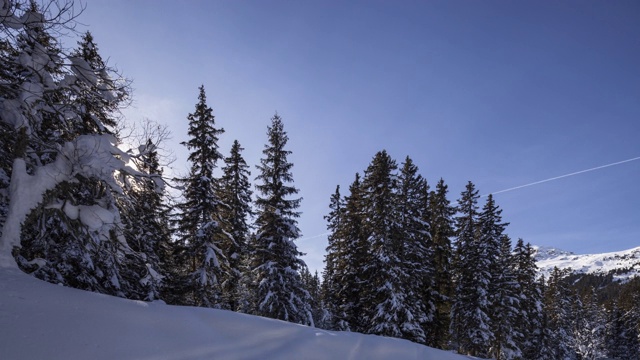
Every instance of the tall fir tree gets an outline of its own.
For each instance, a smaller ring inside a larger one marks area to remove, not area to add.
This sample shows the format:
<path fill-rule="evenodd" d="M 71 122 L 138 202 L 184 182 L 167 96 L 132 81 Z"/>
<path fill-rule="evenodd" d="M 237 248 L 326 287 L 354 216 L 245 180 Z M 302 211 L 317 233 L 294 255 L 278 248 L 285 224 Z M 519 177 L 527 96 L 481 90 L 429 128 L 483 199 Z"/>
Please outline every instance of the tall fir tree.
<path fill-rule="evenodd" d="M 398 175 L 398 186 L 396 192 L 396 208 L 395 213 L 399 225 L 398 232 L 398 240 L 400 244 L 400 264 L 407 276 L 407 282 L 400 285 L 406 294 L 407 319 L 403 326 L 403 338 L 420 343 L 426 343 L 426 331 L 431 328 L 434 317 L 435 307 L 434 301 L 435 297 L 433 279 L 434 275 L 433 258 L 431 242 L 429 207 L 428 203 L 429 187 L 426 180 L 418 172 L 418 168 L 407 155 Z"/>
<path fill-rule="evenodd" d="M 591 291 L 586 294 L 578 301 L 574 303 L 576 316 L 575 317 L 573 327 L 573 336 L 574 342 L 573 346 L 579 359 L 601 359 L 606 357 L 605 340 L 606 320 L 604 311 L 598 301 L 595 288 L 591 288 Z"/>
<path fill-rule="evenodd" d="M 218 137 L 225 131 L 221 128 L 216 128 L 215 119 L 211 109 L 207 104 L 204 86 L 200 86 L 199 91 L 198 102 L 193 113 L 188 114 L 190 139 L 183 143 L 190 152 L 188 159 L 191 164 L 189 176 L 178 180 L 183 187 L 183 202 L 178 204 L 179 216 L 177 222 L 177 232 L 180 240 L 182 269 L 180 279 L 181 303 L 187 305 L 214 307 L 222 307 L 220 280 L 228 269 L 227 255 L 222 252 L 221 245 L 232 240 L 229 233 L 223 231 L 221 209 L 223 205 L 219 196 L 218 180 L 214 176 L 214 171 L 217 167 L 217 162 L 223 158 L 218 149 Z"/>
<path fill-rule="evenodd" d="M 259 315 L 301 324 L 313 324 L 310 295 L 305 289 L 300 278 L 300 272 L 307 266 L 301 258 L 302 254 L 293 241 L 301 236 L 296 221 L 300 214 L 297 210 L 300 205 L 301 198 L 291 199 L 289 197 L 298 193 L 298 189 L 293 186 L 292 165 L 287 158 L 292 152 L 285 149 L 288 139 L 282 120 L 277 113 L 272 119 L 267 132 L 268 142 L 263 151 L 264 156 L 257 167 L 259 174 L 256 179 L 261 182 L 256 186 L 259 192 L 255 202 L 257 209 L 256 234 L 252 242 L 251 267 L 253 275 L 255 297 L 254 310 Z"/>
<path fill-rule="evenodd" d="M 222 282 L 224 307 L 235 312 L 242 308 L 246 308 L 248 299 L 247 288 L 249 272 L 247 267 L 248 255 L 248 244 L 251 226 L 249 222 L 252 215 L 251 200 L 252 193 L 249 178 L 251 173 L 247 164 L 241 153 L 244 149 L 236 139 L 230 151 L 230 155 L 224 159 L 225 164 L 222 169 L 223 173 L 219 190 L 221 200 L 224 205 L 220 207 L 223 228 L 224 232 L 230 234 L 220 246 L 224 254 L 228 254 L 229 270 Z"/>
<path fill-rule="evenodd" d="M 626 311 L 618 306 L 617 301 L 614 301 L 606 316 L 608 317 L 605 332 L 605 345 L 608 358 L 616 359 L 636 359 L 640 358 L 640 349 L 638 335 L 638 320 L 632 311 Z"/>
<path fill-rule="evenodd" d="M 468 182 L 458 201 L 458 215 L 456 219 L 456 276 L 455 299 L 452 306 L 452 316 L 451 329 L 454 345 L 460 353 L 482 357 L 487 357 L 489 349 L 489 345 L 493 340 L 489 315 L 491 306 L 489 295 L 491 283 L 489 264 L 489 259 L 485 258 L 486 252 L 479 240 L 480 226 L 480 221 L 477 202 L 479 198 L 478 192 L 472 182 Z"/>
<path fill-rule="evenodd" d="M 534 257 L 534 251 L 530 244 L 525 244 L 522 239 L 518 239 L 514 250 L 513 257 L 514 273 L 516 281 L 521 289 L 519 298 L 520 306 L 520 310 L 513 322 L 515 331 L 523 335 L 519 342 L 519 348 L 522 350 L 524 359 L 536 359 L 536 356 L 542 352 L 541 348 L 545 345 L 539 341 L 545 330 L 543 327 L 542 313 L 543 309 L 542 298 L 542 290 L 537 279 L 538 270 Z"/>
<path fill-rule="evenodd" d="M 402 263 L 403 245 L 401 235 L 400 222 L 395 211 L 397 207 L 397 176 L 395 172 L 397 168 L 396 162 L 384 150 L 377 153 L 366 170 L 362 185 L 362 212 L 368 220 L 362 224 L 369 249 L 369 259 L 364 268 L 364 275 L 367 282 L 363 298 L 365 306 L 364 320 L 368 323 L 365 332 L 379 335 L 402 338 L 409 332 L 413 333 L 421 330 L 414 318 L 408 305 L 410 295 L 407 290 L 406 285 L 409 280 L 409 275 Z"/>
<path fill-rule="evenodd" d="M 348 255 L 345 241 L 343 231 L 345 219 L 345 204 L 340 192 L 340 186 L 338 185 L 335 191 L 330 197 L 329 214 L 324 217 L 327 222 L 327 230 L 330 232 L 327 238 L 328 244 L 326 249 L 325 262 L 325 268 L 323 273 L 322 296 L 327 310 L 330 317 L 329 322 L 330 329 L 341 329 L 340 322 L 344 322 L 346 316 L 341 308 L 340 283 L 341 273 L 346 267 L 345 263 Z"/>
<path fill-rule="evenodd" d="M 120 207 L 122 212 L 125 236 L 130 247 L 142 261 L 129 264 L 131 268 L 141 275 L 139 280 L 143 287 L 140 297 L 145 300 L 150 301 L 160 299 L 171 302 L 171 287 L 173 283 L 174 264 L 172 254 L 171 230 L 169 226 L 170 209 L 165 201 L 164 184 L 162 177 L 163 170 L 159 162 L 158 148 L 148 139 L 143 155 L 137 160 L 137 167 L 151 176 L 147 178 L 142 178 L 137 181 L 128 189 L 126 201 L 122 201 Z"/>
<path fill-rule="evenodd" d="M 369 247 L 365 233 L 364 216 L 362 209 L 362 183 L 357 172 L 355 178 L 349 188 L 349 194 L 344 201 L 344 218 L 336 232 L 336 238 L 341 242 L 344 249 L 339 252 L 340 256 L 336 257 L 334 265 L 335 269 L 334 280 L 337 289 L 336 302 L 336 324 L 337 330 L 348 330 L 360 332 L 366 332 L 367 326 L 365 295 L 367 286 L 365 270 L 369 263 L 370 259 Z"/>
<path fill-rule="evenodd" d="M 448 347 L 449 341 L 449 331 L 441 331 L 450 328 L 450 315 L 453 290 L 451 279 L 453 274 L 452 264 L 453 254 L 451 243 L 451 239 L 454 235 L 453 220 L 455 209 L 447 198 L 448 188 L 443 179 L 439 179 L 435 190 L 430 193 L 429 204 L 430 228 L 434 270 L 433 277 L 433 285 L 436 296 L 434 300 L 436 308 L 432 325 L 427 331 L 427 345 L 434 347 L 444 349 Z"/>
<path fill-rule="evenodd" d="M 489 327 L 488 332 L 490 348 L 489 355 L 498 359 L 511 356 L 520 356 L 520 351 L 513 337 L 513 330 L 510 326 L 512 318 L 518 310 L 513 307 L 519 305 L 514 293 L 519 289 L 514 289 L 516 285 L 511 270 L 511 243 L 504 233 L 507 223 L 502 222 L 501 210 L 495 202 L 493 196 L 489 194 L 481 212 L 479 218 L 475 251 L 477 251 L 474 265 L 478 280 L 486 287 L 488 308 L 480 302 L 479 308 L 489 316 Z"/>
<path fill-rule="evenodd" d="M 76 73 L 80 78 L 74 84 L 79 94 L 73 103 L 80 109 L 80 120 L 76 124 L 76 131 L 80 133 L 108 133 L 112 134 L 116 132 L 117 120 L 113 115 L 118 109 L 121 104 L 127 100 L 128 96 L 121 79 L 114 79 L 110 76 L 106 65 L 99 52 L 93 36 L 90 32 L 86 32 L 78 43 L 78 48 L 71 55 L 72 62 Z"/>
<path fill-rule="evenodd" d="M 549 277 L 545 291 L 544 298 L 545 313 L 547 317 L 547 325 L 551 334 L 549 346 L 552 358 L 557 359 L 576 359 L 577 357 L 573 345 L 575 342 L 573 335 L 573 325 L 575 321 L 575 317 L 573 304 L 578 301 L 577 297 L 572 292 L 566 279 L 567 272 L 559 269 L 556 267 L 552 271 Z"/>
<path fill-rule="evenodd" d="M 115 122 L 115 112 L 127 93 L 123 86 L 117 97 L 111 92 L 117 81 L 111 80 L 117 74 L 103 64 L 99 70 L 83 58 L 72 55 L 65 56 L 59 45 L 59 40 L 49 32 L 56 26 L 43 17 L 42 11 L 35 2 L 31 2 L 26 10 L 34 20 L 26 23 L 16 41 L 16 58 L 11 63 L 17 75 L 14 84 L 20 88 L 15 99 L 2 98 L 3 105 L 13 108 L 19 112 L 4 119 L 21 131 L 24 148 L 15 156 L 26 163 L 28 174 L 37 175 L 37 169 L 49 165 L 49 176 L 55 177 L 56 162 L 69 161 L 83 161 L 88 157 L 101 155 L 102 144 L 113 146 L 117 138 L 99 138 L 96 129 L 79 126 L 83 119 L 93 115 L 91 111 L 81 104 L 91 98 L 102 115 L 92 120 L 103 128 Z M 42 279 L 75 287 L 120 296 L 138 298 L 141 275 L 128 270 L 129 262 L 142 265 L 135 253 L 128 247 L 121 231 L 122 223 L 116 203 L 119 192 L 112 189 L 120 188 L 106 158 L 101 160 L 102 169 L 98 170 L 95 165 L 77 169 L 69 175 L 59 173 L 53 186 L 48 189 L 39 205 L 33 207 L 22 227 L 21 248 L 15 257 L 23 269 Z M 74 156 L 61 155 L 62 149 L 90 144 L 94 147 L 90 153 L 76 151 Z M 84 213 L 101 214 L 101 220 L 109 217 L 112 221 L 88 224 Z M 80 42 L 76 53 L 89 46 L 87 42 Z M 72 64 L 65 68 L 63 58 L 69 59 Z M 101 59 L 95 48 L 93 59 Z"/>
<path fill-rule="evenodd" d="M 517 327 L 516 320 L 523 310 L 520 295 L 524 292 L 517 280 L 516 275 L 516 267 L 514 258 L 512 254 L 512 246 L 510 238 L 506 235 L 501 235 L 499 252 L 496 262 L 497 268 L 502 270 L 498 273 L 494 273 L 492 280 L 493 285 L 492 298 L 492 314 L 491 312 L 494 339 L 490 349 L 490 354 L 496 359 L 502 360 L 511 359 L 519 359 L 523 356 L 521 345 L 523 342 L 524 333 Z"/>

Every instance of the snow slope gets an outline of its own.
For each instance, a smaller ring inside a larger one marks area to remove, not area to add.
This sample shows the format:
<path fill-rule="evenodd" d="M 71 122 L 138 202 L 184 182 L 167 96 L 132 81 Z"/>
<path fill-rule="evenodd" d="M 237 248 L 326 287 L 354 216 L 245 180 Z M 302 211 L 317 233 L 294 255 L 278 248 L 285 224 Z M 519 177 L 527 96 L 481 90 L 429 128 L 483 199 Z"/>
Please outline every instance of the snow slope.
<path fill-rule="evenodd" d="M 607 274 L 614 271 L 614 279 L 621 281 L 625 281 L 626 279 L 640 275 L 640 247 L 632 249 L 616 252 L 597 254 L 591 254 L 579 255 L 555 249 L 545 248 L 541 248 L 540 255 L 536 254 L 537 265 L 541 274 L 548 276 L 555 266 L 561 269 L 570 268 L 573 272 L 592 274 Z M 548 254 L 554 254 L 552 257 Z"/>
<path fill-rule="evenodd" d="M 285 359 L 433 359 L 444 360 L 469 359 L 463 356 L 423 346 L 404 340 L 352 333 L 331 332 L 274 320 L 225 311 L 201 308 L 169 306 L 160 302 L 148 303 L 123 299 L 59 286 L 43 282 L 14 269 L 0 268 L 0 356 L 3 360 L 26 359 Z"/>

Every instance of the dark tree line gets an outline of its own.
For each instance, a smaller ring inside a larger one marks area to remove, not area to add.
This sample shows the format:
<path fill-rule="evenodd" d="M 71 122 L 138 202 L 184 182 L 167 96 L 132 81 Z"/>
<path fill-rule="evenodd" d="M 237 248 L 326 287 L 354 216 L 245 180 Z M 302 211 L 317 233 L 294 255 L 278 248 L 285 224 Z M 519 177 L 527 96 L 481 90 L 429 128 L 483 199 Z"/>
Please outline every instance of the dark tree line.
<path fill-rule="evenodd" d="M 514 247 L 506 231 L 508 224 L 502 220 L 502 211 L 489 194 L 481 207 L 479 194 L 472 181 L 467 184 L 455 207 L 448 201 L 448 187 L 441 178 L 433 191 L 408 156 L 399 168 L 384 150 L 376 154 L 362 177 L 357 173 L 347 195 L 342 195 L 339 186 L 330 198 L 330 213 L 325 217 L 330 231 L 323 282 L 320 287 L 319 313 L 324 327 L 336 330 L 347 330 L 402 338 L 440 348 L 480 357 L 500 359 L 598 359 L 606 356 L 623 359 L 638 359 L 638 308 L 627 294 L 636 292 L 627 285 L 615 285 L 606 302 L 603 292 L 592 292 L 593 286 L 579 285 L 567 273 L 556 269 L 548 280 L 539 277 L 532 247 L 519 238 Z M 317 282 L 307 282 L 313 288 Z M 619 305 L 624 297 L 625 307 Z"/>

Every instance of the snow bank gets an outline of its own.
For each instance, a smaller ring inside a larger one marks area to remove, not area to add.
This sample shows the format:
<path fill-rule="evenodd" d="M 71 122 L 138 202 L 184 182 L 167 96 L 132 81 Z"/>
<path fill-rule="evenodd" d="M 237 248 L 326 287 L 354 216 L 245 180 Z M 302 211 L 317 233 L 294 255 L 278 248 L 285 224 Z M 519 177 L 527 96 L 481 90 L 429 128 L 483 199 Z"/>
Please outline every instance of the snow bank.
<path fill-rule="evenodd" d="M 86 292 L 45 283 L 13 269 L 0 269 L 0 341 L 1 357 L 6 360 L 23 359 L 262 359 L 368 359 L 423 359 L 452 360 L 469 358 L 451 353 L 426 347 L 404 340 L 351 333 L 331 332 L 273 320 L 225 311 L 201 308 L 169 306 L 159 302 L 146 303 Z"/>

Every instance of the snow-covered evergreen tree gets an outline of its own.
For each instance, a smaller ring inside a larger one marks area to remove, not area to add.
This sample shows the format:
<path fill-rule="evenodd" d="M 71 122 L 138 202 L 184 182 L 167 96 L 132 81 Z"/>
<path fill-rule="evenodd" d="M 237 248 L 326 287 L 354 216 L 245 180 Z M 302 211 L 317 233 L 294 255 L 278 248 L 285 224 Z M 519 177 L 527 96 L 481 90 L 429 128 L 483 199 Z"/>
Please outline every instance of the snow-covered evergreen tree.
<path fill-rule="evenodd" d="M 530 244 L 525 245 L 523 239 L 518 239 L 513 254 L 513 265 L 515 278 L 521 290 L 519 296 L 519 312 L 513 321 L 514 331 L 523 335 L 519 340 L 519 346 L 523 353 L 523 358 L 528 359 L 537 359 L 538 354 L 542 352 L 541 347 L 545 346 L 539 341 L 544 334 L 542 315 L 543 308 L 542 299 L 542 291 L 537 280 L 537 268 L 534 257 L 534 251 Z"/>
<path fill-rule="evenodd" d="M 493 274 L 492 283 L 492 311 L 491 315 L 492 331 L 494 335 L 494 340 L 491 345 L 490 354 L 496 359 L 518 359 L 522 358 L 522 351 L 520 346 L 523 342 L 524 334 L 518 327 L 516 321 L 522 312 L 521 295 L 523 290 L 516 278 L 515 270 L 515 266 L 512 254 L 512 246 L 510 238 L 506 235 L 502 235 L 500 242 L 500 247 L 498 256 L 495 262 L 497 266 L 501 271 Z"/>
<path fill-rule="evenodd" d="M 216 128 L 215 119 L 211 109 L 207 104 L 205 89 L 201 86 L 194 112 L 188 115 L 190 140 L 183 143 L 190 151 L 188 159 L 191 164 L 189 175 L 179 181 L 184 187 L 182 203 L 178 204 L 179 216 L 177 222 L 177 230 L 182 250 L 182 273 L 181 280 L 182 304 L 211 307 L 222 307 L 220 279 L 228 269 L 228 259 L 221 249 L 222 244 L 232 241 L 231 235 L 223 230 L 221 211 L 223 206 L 219 195 L 218 180 L 214 176 L 214 171 L 217 167 L 217 162 L 223 158 L 218 149 L 218 137 L 225 131 L 221 128 Z"/>
<path fill-rule="evenodd" d="M 638 320 L 633 311 L 625 311 L 619 307 L 617 301 L 614 301 L 610 310 L 608 311 L 607 322 L 605 330 L 605 345 L 607 356 L 614 359 L 636 359 L 640 358 L 640 350 L 638 334 Z"/>
<path fill-rule="evenodd" d="M 489 316 L 491 308 L 489 294 L 491 283 L 491 276 L 489 266 L 491 261 L 487 256 L 486 246 L 479 241 L 480 227 L 480 221 L 477 202 L 479 197 L 478 192 L 472 182 L 468 182 L 458 201 L 458 215 L 456 219 L 456 278 L 455 299 L 452 306 L 452 315 L 451 330 L 454 343 L 459 352 L 475 356 L 486 357 L 489 350 L 489 346 L 494 339 Z"/>
<path fill-rule="evenodd" d="M 533 333 L 534 338 L 531 343 L 532 343 L 531 347 L 527 347 L 527 351 L 525 354 L 525 359 L 542 360 L 555 360 L 556 356 L 555 355 L 556 351 L 555 347 L 556 343 L 554 336 L 553 330 L 551 327 L 551 320 L 547 313 L 544 300 L 542 303 L 542 311 L 539 320 L 540 322 L 539 329 Z M 544 276 L 543 276 L 538 279 L 538 287 L 542 295 L 547 293 L 546 280 Z"/>
<path fill-rule="evenodd" d="M 323 273 L 322 294 L 326 309 L 330 318 L 328 328 L 333 329 L 347 330 L 347 328 L 341 329 L 340 322 L 344 324 L 346 315 L 341 308 L 342 303 L 342 299 L 340 295 L 340 279 L 346 265 L 348 255 L 343 232 L 345 217 L 345 204 L 340 192 L 340 186 L 338 185 L 334 193 L 330 196 L 329 214 L 324 217 L 327 222 L 327 230 L 329 230 L 329 234 L 327 238 L 328 244 L 325 257 L 325 268 Z"/>
<path fill-rule="evenodd" d="M 420 343 L 426 343 L 426 331 L 431 328 L 435 310 L 434 300 L 436 296 L 433 282 L 434 274 L 433 257 L 431 239 L 428 198 L 429 194 L 429 188 L 425 179 L 418 173 L 418 169 L 411 158 L 407 155 L 398 175 L 398 186 L 396 192 L 395 216 L 399 225 L 398 234 L 400 245 L 400 251 L 399 256 L 401 260 L 400 266 L 408 276 L 407 282 L 401 286 L 406 294 L 406 303 L 408 318 L 403 327 L 403 338 Z"/>
<path fill-rule="evenodd" d="M 4 52 L 3 74 L 15 76 L 1 86 L 0 108 L 3 127 L 17 140 L 7 143 L 11 148 L 11 184 L 5 193 L 9 203 L 0 243 L 2 263 L 10 266 L 14 262 L 9 257 L 13 249 L 18 262 L 23 269 L 49 281 L 120 296 L 133 296 L 140 287 L 137 276 L 127 272 L 125 257 L 136 255 L 127 245 L 121 232 L 122 223 L 115 199 L 123 191 L 114 177 L 123 178 L 129 174 L 144 175 L 126 166 L 126 161 L 131 155 L 116 149 L 117 138 L 79 125 L 90 112 L 81 105 L 91 94 L 104 116 L 93 121 L 104 128 L 115 122 L 115 112 L 126 95 L 126 86 L 119 82 L 117 75 L 103 64 L 100 72 L 82 57 L 65 54 L 60 48 L 58 39 L 52 34 L 74 18 L 69 5 L 43 7 L 45 12 L 33 1 L 24 7 L 21 13 L 14 2 L 4 2 L 2 7 L 3 41 L 5 45 L 15 41 L 11 47 L 14 51 Z M 92 58 L 100 59 L 96 49 Z M 81 49 L 89 43 L 81 42 Z"/>
<path fill-rule="evenodd" d="M 129 265 L 135 272 L 143 275 L 139 280 L 143 287 L 143 292 L 140 297 L 149 301 L 161 298 L 173 302 L 170 294 L 174 279 L 175 266 L 172 255 L 171 231 L 169 227 L 169 216 L 170 210 L 165 201 L 164 192 L 164 182 L 161 177 L 163 172 L 159 162 L 158 148 L 149 140 L 142 151 L 143 155 L 135 161 L 139 169 L 151 175 L 149 178 L 143 178 L 131 184 L 126 192 L 128 198 L 121 200 L 121 208 L 126 238 L 129 245 L 141 261 Z"/>
<path fill-rule="evenodd" d="M 91 33 L 87 31 L 82 37 L 78 47 L 70 56 L 74 71 L 79 78 L 73 85 L 77 90 L 78 94 L 73 104 L 79 109 L 80 119 L 75 125 L 77 133 L 96 133 L 100 134 L 107 133 L 113 134 L 116 130 L 117 122 L 114 115 L 119 105 L 127 99 L 128 95 L 124 87 L 126 83 L 122 79 L 110 77 L 109 70 L 99 53 L 98 48 Z"/>
<path fill-rule="evenodd" d="M 572 293 L 566 281 L 566 272 L 554 267 L 549 277 L 545 293 L 545 313 L 547 317 L 549 331 L 551 332 L 550 351 L 554 359 L 576 359 L 577 357 L 573 347 L 574 342 L 573 333 L 573 325 L 575 320 L 573 304 L 579 300 Z"/>
<path fill-rule="evenodd" d="M 349 188 L 349 195 L 344 198 L 344 219 L 336 231 L 336 236 L 333 241 L 339 241 L 340 250 L 334 260 L 335 273 L 333 282 L 337 289 L 337 293 L 335 297 L 336 305 L 335 322 L 337 330 L 349 330 L 361 332 L 365 332 L 367 328 L 367 319 L 365 309 L 365 290 L 368 284 L 365 274 L 365 269 L 369 262 L 370 256 L 369 248 L 364 230 L 364 214 L 362 210 L 362 185 L 359 174 L 356 173 L 355 178 Z"/>
<path fill-rule="evenodd" d="M 244 149 L 236 139 L 232 146 L 229 156 L 224 159 L 225 163 L 219 189 L 221 201 L 225 204 L 220 208 L 223 227 L 223 231 L 231 235 L 220 245 L 223 253 L 228 254 L 229 270 L 222 280 L 223 296 L 224 307 L 234 311 L 245 307 L 248 300 L 247 287 L 249 272 L 248 268 L 248 254 L 247 250 L 250 231 L 249 217 L 252 215 L 251 198 L 252 193 L 249 178 L 251 174 L 245 160 L 241 154 Z"/>
<path fill-rule="evenodd" d="M 605 338 L 606 320 L 604 311 L 598 303 L 596 291 L 592 288 L 590 292 L 579 301 L 574 303 L 575 309 L 575 319 L 573 325 L 573 346 L 579 359 L 592 360 L 601 359 L 606 356 L 605 345 Z"/>
<path fill-rule="evenodd" d="M 377 153 L 366 170 L 362 184 L 361 211 L 366 220 L 362 224 L 368 248 L 368 260 L 364 266 L 363 274 L 366 284 L 362 298 L 364 306 L 365 332 L 380 335 L 395 337 L 423 337 L 418 314 L 413 314 L 409 305 L 410 291 L 407 287 L 410 279 L 407 267 L 403 265 L 404 247 L 399 213 L 395 213 L 398 205 L 396 163 L 384 150 Z"/>
<path fill-rule="evenodd" d="M 293 241 L 301 236 L 295 219 L 299 217 L 298 209 L 301 199 L 288 198 L 298 193 L 298 189 L 292 185 L 293 179 L 291 171 L 293 164 L 286 159 L 292 152 L 285 149 L 288 139 L 281 117 L 276 114 L 271 120 L 271 124 L 268 128 L 268 142 L 263 151 L 264 157 L 257 167 L 259 174 L 255 180 L 261 181 L 257 186 L 259 194 L 255 202 L 257 209 L 257 216 L 255 224 L 256 234 L 252 242 L 251 266 L 254 285 L 255 299 L 254 307 L 255 313 L 259 315 L 301 324 L 313 324 L 309 293 L 305 290 L 300 278 L 300 272 L 307 266 L 301 258 L 302 254 Z"/>
<path fill-rule="evenodd" d="M 455 211 L 447 197 L 448 189 L 443 179 L 439 179 L 435 190 L 430 193 L 429 203 L 430 228 L 432 243 L 431 248 L 434 269 L 433 278 L 433 288 L 436 294 L 434 319 L 430 328 L 426 330 L 427 334 L 427 345 L 443 349 L 448 348 L 449 338 L 449 331 L 441 331 L 450 328 L 450 315 L 453 292 L 452 279 L 453 272 L 452 265 L 453 253 L 450 239 L 454 236 L 453 219 Z"/>

